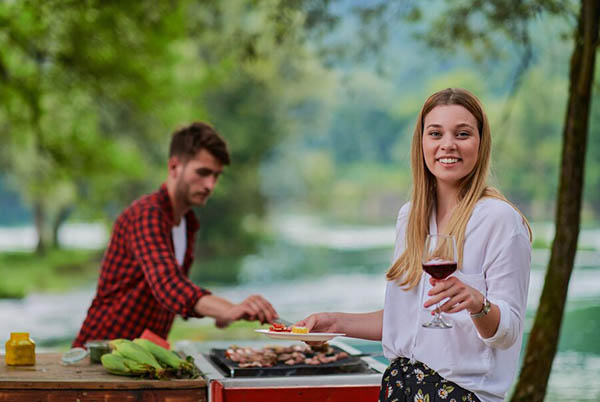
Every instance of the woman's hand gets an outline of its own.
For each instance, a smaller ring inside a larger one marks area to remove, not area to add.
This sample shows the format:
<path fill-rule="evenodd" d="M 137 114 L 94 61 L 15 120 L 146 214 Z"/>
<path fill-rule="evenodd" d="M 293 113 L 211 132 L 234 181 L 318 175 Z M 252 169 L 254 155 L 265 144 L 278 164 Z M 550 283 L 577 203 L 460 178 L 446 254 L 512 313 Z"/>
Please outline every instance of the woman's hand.
<path fill-rule="evenodd" d="M 484 296 L 477 290 L 465 284 L 456 277 L 453 276 L 443 280 L 437 280 L 430 277 L 430 282 L 433 287 L 427 294 L 431 297 L 424 303 L 424 307 L 427 308 L 445 299 L 450 299 L 440 306 L 439 311 L 449 313 L 455 313 L 466 309 L 469 313 L 474 314 L 482 310 Z"/>
<path fill-rule="evenodd" d="M 337 317 L 335 313 L 323 312 L 325 313 L 319 313 L 313 314 L 302 320 L 293 325 L 298 326 L 302 326 L 308 328 L 309 332 L 318 332 L 333 333 L 337 332 Z M 305 342 L 311 346 L 319 346 L 327 342 Z"/>
<path fill-rule="evenodd" d="M 338 332 L 337 327 L 338 329 L 337 316 L 333 313 L 326 312 L 320 313 L 313 314 L 302 320 L 296 323 L 295 326 L 303 326 L 308 328 L 309 332 L 320 332 L 333 333 Z"/>
<path fill-rule="evenodd" d="M 313 314 L 295 324 L 297 326 L 304 326 L 308 328 L 310 332 L 345 333 L 345 336 L 363 339 L 381 341 L 382 336 L 383 316 L 383 310 L 379 310 L 374 312 L 364 313 L 354 313 L 328 312 Z"/>

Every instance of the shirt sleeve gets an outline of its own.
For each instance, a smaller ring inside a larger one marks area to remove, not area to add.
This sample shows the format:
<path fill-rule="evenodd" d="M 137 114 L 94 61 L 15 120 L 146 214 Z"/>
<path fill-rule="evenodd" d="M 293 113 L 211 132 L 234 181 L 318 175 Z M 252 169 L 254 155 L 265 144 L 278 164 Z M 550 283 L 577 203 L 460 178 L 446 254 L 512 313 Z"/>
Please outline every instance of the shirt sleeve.
<path fill-rule="evenodd" d="M 197 286 L 187 278 L 178 265 L 173 252 L 169 246 L 170 242 L 168 236 L 169 231 L 161 211 L 157 208 L 146 208 L 137 216 L 132 224 L 132 229 L 130 236 L 132 251 L 136 259 L 142 268 L 146 280 L 156 300 L 167 309 L 185 318 L 202 316 L 195 312 L 194 307 L 199 298 L 210 293 L 210 292 Z"/>
<path fill-rule="evenodd" d="M 516 343 L 523 332 L 527 302 L 530 272 L 531 250 L 529 239 L 526 234 L 519 232 L 508 238 L 495 257 L 486 271 L 487 297 L 490 302 L 496 304 L 500 311 L 500 320 L 498 328 L 495 334 L 489 338 L 480 337 L 488 346 L 503 349 L 509 348 Z"/>
<path fill-rule="evenodd" d="M 396 237 L 394 250 L 393 257 L 393 263 L 397 260 L 404 251 L 405 247 L 405 242 L 406 228 L 408 220 L 410 208 L 410 204 L 406 203 L 399 211 L 398 216 L 396 222 Z"/>

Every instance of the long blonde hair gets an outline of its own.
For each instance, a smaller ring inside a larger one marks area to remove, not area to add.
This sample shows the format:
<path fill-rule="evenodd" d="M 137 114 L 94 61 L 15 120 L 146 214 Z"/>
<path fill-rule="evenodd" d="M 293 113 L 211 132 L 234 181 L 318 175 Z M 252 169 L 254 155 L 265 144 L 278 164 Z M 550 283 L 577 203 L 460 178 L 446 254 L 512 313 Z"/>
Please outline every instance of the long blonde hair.
<path fill-rule="evenodd" d="M 491 134 L 488 119 L 479 100 L 472 94 L 464 89 L 450 88 L 435 93 L 428 98 L 418 116 L 411 145 L 411 166 L 413 181 L 410 210 L 406 232 L 405 249 L 389 269 L 385 277 L 407 290 L 417 286 L 422 274 L 421 256 L 425 240 L 429 230 L 429 220 L 436 201 L 436 179 L 426 166 L 423 153 L 422 136 L 425 116 L 435 107 L 441 105 L 459 105 L 467 109 L 477 120 L 480 142 L 477 160 L 474 169 L 459 183 L 458 203 L 449 220 L 447 234 L 456 236 L 459 270 L 462 265 L 466 227 L 476 203 L 482 198 L 487 197 L 499 199 L 508 203 L 520 214 L 529 231 L 530 241 L 532 237 L 530 227 L 524 215 L 496 189 L 486 185 L 491 155 Z"/>

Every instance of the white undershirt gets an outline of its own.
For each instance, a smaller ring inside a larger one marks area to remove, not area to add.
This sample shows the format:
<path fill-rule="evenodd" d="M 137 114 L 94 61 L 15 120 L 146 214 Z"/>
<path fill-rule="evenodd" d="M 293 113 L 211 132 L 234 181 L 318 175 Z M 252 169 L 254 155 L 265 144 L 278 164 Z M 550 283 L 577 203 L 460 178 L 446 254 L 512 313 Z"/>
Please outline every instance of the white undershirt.
<path fill-rule="evenodd" d="M 528 232 L 520 215 L 508 204 L 500 200 L 487 198 L 478 202 L 467 225 L 462 269 L 454 274 L 463 282 L 478 290 L 500 309 L 500 320 L 498 330 L 491 338 L 483 339 L 478 333 L 467 310 L 446 315 L 454 327 L 446 330 L 422 328 L 422 324 L 431 318 L 430 310 L 423 307 L 431 286 L 425 273 L 416 287 L 407 291 L 388 281 L 385 298 L 382 341 L 385 356 L 391 360 L 401 356 L 423 362 L 436 371 L 443 377 L 476 394 L 482 402 L 498 402 L 503 400 L 515 377 L 523 335 L 530 270 L 531 250 Z M 405 249 L 405 234 L 410 207 L 408 203 L 401 208 L 398 216 L 396 245 L 394 261 Z M 435 211 L 430 220 L 430 233 L 437 233 Z"/>
<path fill-rule="evenodd" d="M 183 264 L 187 245 L 186 222 L 185 217 L 182 217 L 178 226 L 173 226 L 172 231 L 172 237 L 174 246 L 175 256 L 178 263 L 181 267 Z"/>

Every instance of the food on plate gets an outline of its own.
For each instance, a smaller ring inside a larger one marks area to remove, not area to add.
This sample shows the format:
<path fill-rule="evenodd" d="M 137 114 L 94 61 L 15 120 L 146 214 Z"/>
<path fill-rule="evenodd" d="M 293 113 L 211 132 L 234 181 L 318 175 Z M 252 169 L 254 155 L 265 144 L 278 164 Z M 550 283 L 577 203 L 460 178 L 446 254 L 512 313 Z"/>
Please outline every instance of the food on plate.
<path fill-rule="evenodd" d="M 327 344 L 327 349 L 317 353 L 311 346 L 305 345 L 281 346 L 268 346 L 259 350 L 249 347 L 242 347 L 231 345 L 225 352 L 225 356 L 229 359 L 238 364 L 240 368 L 257 367 L 271 367 L 279 364 L 292 365 L 301 364 L 316 365 L 329 363 L 344 359 L 350 356 L 345 352 L 337 352 Z"/>
<path fill-rule="evenodd" d="M 270 326 L 269 330 L 273 332 L 291 332 L 292 330 L 291 328 L 279 323 L 274 323 Z"/>
<path fill-rule="evenodd" d="M 301 326 L 292 326 L 291 331 L 293 333 L 308 333 L 309 331 L 307 327 Z"/>

